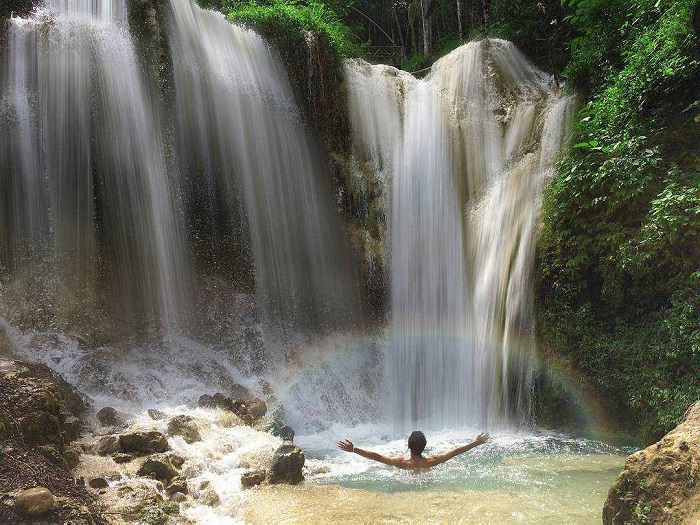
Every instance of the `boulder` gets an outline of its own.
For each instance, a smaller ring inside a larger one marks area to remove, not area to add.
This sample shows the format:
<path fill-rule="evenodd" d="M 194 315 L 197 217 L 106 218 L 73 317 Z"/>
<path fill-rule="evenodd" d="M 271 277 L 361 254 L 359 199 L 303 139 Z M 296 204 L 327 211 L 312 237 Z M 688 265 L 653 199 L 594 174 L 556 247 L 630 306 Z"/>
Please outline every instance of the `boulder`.
<path fill-rule="evenodd" d="M 255 429 L 261 432 L 268 432 L 273 434 L 284 426 L 284 423 L 278 419 L 270 415 L 266 415 L 256 422 L 254 426 Z"/>
<path fill-rule="evenodd" d="M 169 495 L 179 492 L 184 494 L 188 494 L 188 486 L 186 480 L 179 477 L 174 477 L 166 488 L 166 493 Z"/>
<path fill-rule="evenodd" d="M 199 397 L 197 404 L 200 408 L 216 408 L 216 404 L 214 400 L 213 396 L 212 396 L 208 394 L 204 394 Z"/>
<path fill-rule="evenodd" d="M 147 431 L 143 432 L 135 432 L 119 435 L 119 446 L 122 452 L 131 453 L 138 455 L 145 455 L 164 452 L 169 449 L 166 436 L 160 432 L 154 431 Z"/>
<path fill-rule="evenodd" d="M 137 479 L 129 479 L 118 483 L 113 491 L 108 491 L 105 497 L 105 503 L 111 512 L 115 515 L 132 517 L 130 521 L 140 523 L 163 523 L 162 519 L 167 517 L 164 512 L 166 502 L 152 483 Z M 153 516 L 158 517 L 157 521 L 149 521 Z"/>
<path fill-rule="evenodd" d="M 150 418 L 154 420 L 163 420 L 167 418 L 167 414 L 161 411 L 154 409 L 148 409 L 147 412 Z"/>
<path fill-rule="evenodd" d="M 250 390 L 242 385 L 238 384 L 235 384 L 230 387 L 230 393 L 232 398 L 240 400 L 250 400 L 254 398 L 254 396 Z"/>
<path fill-rule="evenodd" d="M 298 447 L 291 443 L 284 443 L 275 452 L 269 474 L 268 481 L 273 484 L 282 483 L 297 484 L 304 480 L 302 471 L 305 461 L 305 456 L 303 451 Z"/>
<path fill-rule="evenodd" d="M 106 456 L 114 453 L 120 451 L 120 441 L 119 436 L 111 435 L 107 436 L 103 436 L 98 439 L 93 448 L 94 452 L 98 455 L 102 456 Z"/>
<path fill-rule="evenodd" d="M 93 477 L 88 480 L 88 486 L 94 489 L 101 489 L 106 488 L 108 487 L 108 483 L 106 479 L 102 477 Z"/>
<path fill-rule="evenodd" d="M 55 501 L 54 497 L 50 491 L 43 487 L 35 487 L 21 491 L 16 497 L 14 503 L 15 511 L 20 515 L 32 518 L 40 517 L 46 514 L 53 508 Z"/>
<path fill-rule="evenodd" d="M 258 398 L 254 399 L 246 402 L 246 406 L 247 412 L 250 417 L 253 421 L 257 421 L 265 415 L 267 411 L 267 407 L 265 402 Z"/>
<path fill-rule="evenodd" d="M 621 525 L 631 523 L 695 524 L 700 522 L 700 402 L 696 402 L 688 411 L 682 423 L 656 443 L 627 457 L 623 472 L 618 476 L 609 492 L 603 511 L 603 524 L 608 525 Z"/>
<path fill-rule="evenodd" d="M 243 473 L 241 477 L 241 484 L 243 488 L 249 488 L 261 484 L 265 480 L 267 476 L 267 471 L 260 469 L 256 470 L 250 470 Z"/>
<path fill-rule="evenodd" d="M 156 454 L 156 455 L 149 457 L 137 471 L 137 475 L 147 477 L 152 477 L 163 482 L 168 483 L 177 476 L 178 472 L 172 464 L 167 455 L 161 454 Z"/>
<path fill-rule="evenodd" d="M 200 441 L 202 439 L 197 426 L 193 418 L 186 415 L 179 415 L 172 418 L 168 423 L 167 431 L 169 436 L 180 436 L 189 444 Z"/>
<path fill-rule="evenodd" d="M 185 461 L 185 458 L 176 454 L 170 452 L 169 456 L 168 456 L 172 465 L 179 469 L 180 468 L 181 468 Z"/>
<path fill-rule="evenodd" d="M 119 425 L 124 423 L 124 419 L 120 415 L 114 408 L 110 407 L 104 407 L 98 411 L 96 415 L 98 420 L 101 425 L 110 427 Z"/>
<path fill-rule="evenodd" d="M 288 442 L 286 441 L 293 442 L 295 433 L 291 427 L 285 425 L 278 429 L 272 431 L 271 433 L 276 436 L 280 437 L 283 441 Z"/>
<path fill-rule="evenodd" d="M 219 495 L 210 487 L 206 487 L 201 493 L 198 499 L 203 505 L 213 506 L 219 503 L 220 499 Z"/>

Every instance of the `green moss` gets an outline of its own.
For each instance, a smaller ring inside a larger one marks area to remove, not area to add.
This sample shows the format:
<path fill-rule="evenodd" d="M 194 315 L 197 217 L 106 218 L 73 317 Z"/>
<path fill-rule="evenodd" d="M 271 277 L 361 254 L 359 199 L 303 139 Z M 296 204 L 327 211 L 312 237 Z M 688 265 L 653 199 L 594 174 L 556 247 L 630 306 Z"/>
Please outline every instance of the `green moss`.
<path fill-rule="evenodd" d="M 34 416 L 29 424 L 24 427 L 23 432 L 24 437 L 28 442 L 33 444 L 44 443 L 52 443 L 62 448 L 64 444 L 60 432 L 60 423 L 58 417 L 46 411 L 42 411 Z"/>
<path fill-rule="evenodd" d="M 348 57 L 356 57 L 361 55 L 361 49 L 356 43 L 357 39 L 351 28 L 344 23 L 337 14 L 322 3 L 314 1 L 304 3 L 293 0 L 271 0 L 263 1 L 259 0 L 248 2 L 226 2 L 227 11 L 229 20 L 248 26 L 265 34 L 285 35 L 287 40 L 304 46 L 307 33 L 311 33 L 325 37 L 336 54 Z"/>
<path fill-rule="evenodd" d="M 48 391 L 43 391 L 42 395 L 44 402 L 44 409 L 49 413 L 54 416 L 58 416 L 61 411 L 61 406 L 59 402 L 54 394 Z"/>

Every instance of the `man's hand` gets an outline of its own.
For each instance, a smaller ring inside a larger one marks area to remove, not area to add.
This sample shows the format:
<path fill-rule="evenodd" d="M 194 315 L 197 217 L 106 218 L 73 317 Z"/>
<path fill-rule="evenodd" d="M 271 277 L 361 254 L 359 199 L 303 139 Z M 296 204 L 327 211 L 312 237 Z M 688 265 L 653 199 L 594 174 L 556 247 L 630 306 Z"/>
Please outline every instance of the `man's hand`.
<path fill-rule="evenodd" d="M 481 433 L 475 438 L 474 443 L 478 445 L 480 445 L 486 443 L 490 438 L 490 434 L 486 433 Z"/>
<path fill-rule="evenodd" d="M 346 439 L 346 440 L 338 442 L 338 448 L 344 451 L 349 452 L 354 452 L 355 450 L 354 444 L 350 441 Z"/>

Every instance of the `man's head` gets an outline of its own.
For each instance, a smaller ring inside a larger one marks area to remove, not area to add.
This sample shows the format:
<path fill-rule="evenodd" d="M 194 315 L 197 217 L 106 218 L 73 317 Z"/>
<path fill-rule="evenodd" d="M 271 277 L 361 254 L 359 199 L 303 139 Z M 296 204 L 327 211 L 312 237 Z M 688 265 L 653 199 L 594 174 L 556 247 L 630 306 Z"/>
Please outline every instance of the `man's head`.
<path fill-rule="evenodd" d="M 408 447 L 413 455 L 421 455 L 424 450 L 426 446 L 427 442 L 425 435 L 420 431 L 416 430 L 411 433 L 408 440 Z"/>

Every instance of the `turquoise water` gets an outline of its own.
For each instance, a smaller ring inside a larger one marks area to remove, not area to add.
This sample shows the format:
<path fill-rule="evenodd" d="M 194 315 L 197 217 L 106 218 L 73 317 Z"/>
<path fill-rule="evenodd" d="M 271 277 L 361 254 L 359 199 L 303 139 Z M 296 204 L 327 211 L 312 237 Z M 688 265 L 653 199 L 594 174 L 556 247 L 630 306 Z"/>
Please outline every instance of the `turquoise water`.
<path fill-rule="evenodd" d="M 491 441 L 425 473 L 416 474 L 369 461 L 355 454 L 344 453 L 332 447 L 331 432 L 312 436 L 299 436 L 298 441 L 307 454 L 309 470 L 307 482 L 321 486 L 338 486 L 374 494 L 396 495 L 400 499 L 418 497 L 430 501 L 437 497 L 441 505 L 450 507 L 450 519 L 464 519 L 466 523 L 488 522 L 494 515 L 494 507 L 503 514 L 500 518 L 516 523 L 600 523 L 600 514 L 610 486 L 623 467 L 625 457 L 637 449 L 632 441 L 610 443 L 584 436 L 535 430 L 521 433 L 495 432 Z M 392 455 L 407 453 L 405 439 L 391 439 L 381 428 L 368 426 L 345 431 L 357 446 Z M 427 454 L 443 451 L 470 441 L 479 432 L 474 430 L 453 430 L 432 433 L 426 432 L 428 440 Z M 476 505 L 460 514 L 460 493 Z M 388 498 L 383 512 L 389 512 L 394 500 Z M 412 520 L 411 515 L 402 510 L 401 514 Z M 480 505 L 484 506 L 483 515 L 478 514 Z"/>

